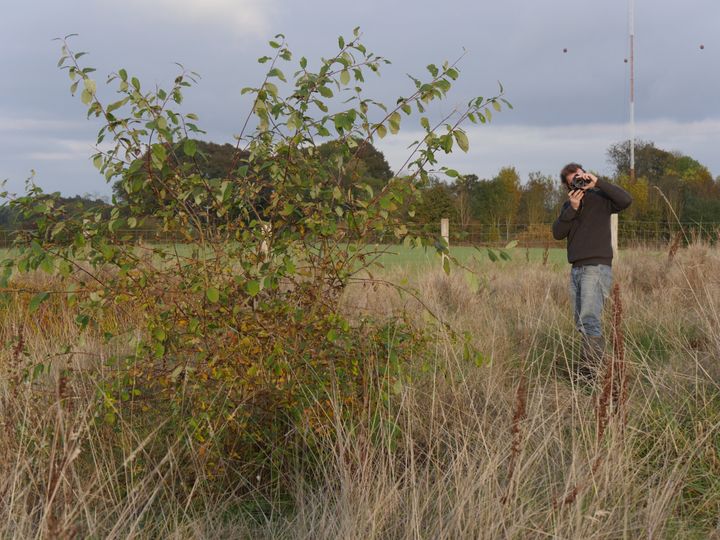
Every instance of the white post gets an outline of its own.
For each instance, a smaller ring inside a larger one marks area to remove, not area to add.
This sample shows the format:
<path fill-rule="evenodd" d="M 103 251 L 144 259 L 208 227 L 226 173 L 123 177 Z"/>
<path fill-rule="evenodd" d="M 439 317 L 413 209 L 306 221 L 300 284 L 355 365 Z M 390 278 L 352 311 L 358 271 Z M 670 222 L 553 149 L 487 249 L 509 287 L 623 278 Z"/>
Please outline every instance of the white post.
<path fill-rule="evenodd" d="M 619 256 L 618 241 L 618 214 L 614 213 L 611 216 L 611 240 L 613 255 L 614 260 L 617 260 Z"/>
<path fill-rule="evenodd" d="M 445 242 L 449 250 L 449 218 L 441 218 L 441 235 Z M 444 268 L 446 254 L 443 254 L 441 262 L 442 264 L 442 268 Z"/>

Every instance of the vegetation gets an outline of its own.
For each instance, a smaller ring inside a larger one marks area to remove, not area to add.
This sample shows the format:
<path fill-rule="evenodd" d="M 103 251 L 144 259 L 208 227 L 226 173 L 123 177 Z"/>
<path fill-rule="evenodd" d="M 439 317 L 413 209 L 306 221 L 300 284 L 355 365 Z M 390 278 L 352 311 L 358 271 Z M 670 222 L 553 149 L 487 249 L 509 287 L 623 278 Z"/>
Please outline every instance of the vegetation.
<path fill-rule="evenodd" d="M 262 84 L 242 90 L 253 97 L 252 113 L 232 147 L 200 143 L 196 116 L 178 110 L 195 74 L 182 70 L 170 88 L 149 90 L 123 68 L 108 78 L 119 94 L 116 102 L 101 101 L 90 69 L 64 39 L 60 65 L 70 73 L 71 89 L 101 123 L 97 143 L 112 142 L 111 150 L 92 156 L 97 167 L 115 187 L 115 204 L 81 208 L 33 185 L 10 204 L 14 215 L 34 224 L 17 235 L 16 249 L 2 262 L 0 334 L 5 345 L 0 363 L 0 533 L 12 537 L 453 537 L 552 535 L 562 537 L 700 536 L 714 530 L 720 506 L 717 453 L 720 447 L 717 358 L 720 347 L 716 277 L 717 249 L 698 242 L 686 248 L 674 243 L 667 257 L 642 251 L 623 257 L 612 325 L 615 341 L 600 391 L 577 387 L 571 376 L 575 348 L 564 277 L 544 250 L 542 262 L 501 254 L 498 263 L 456 256 L 440 238 L 413 234 L 406 226 L 407 217 L 437 210 L 440 203 L 468 224 L 480 214 L 495 225 L 551 211 L 544 193 L 551 182 L 535 174 L 524 197 L 516 170 L 507 167 L 487 182 L 438 165 L 443 154 L 469 146 L 463 122 L 485 123 L 507 103 L 501 96 L 475 99 L 432 126 L 425 111 L 449 92 L 460 73 L 456 64 L 428 65 L 428 77 L 412 78 L 415 88 L 388 107 L 364 95 L 364 79 L 388 63 L 366 49 L 357 30 L 332 55 L 313 66 L 304 56 L 286 77 L 294 57 L 281 35 L 269 43 L 273 53 L 258 60 L 269 66 Z M 407 177 L 394 177 L 372 144 L 417 115 L 426 135 L 411 148 Z M 456 270 L 412 272 L 407 268 L 383 269 L 387 248 L 373 242 L 380 236 L 457 261 Z M 185 241 L 183 246 L 135 243 L 128 233 L 148 223 Z M 436 182 L 440 174 L 455 179 L 453 185 Z"/>
<path fill-rule="evenodd" d="M 343 313 L 357 325 L 368 312 L 394 321 L 402 313 L 411 314 L 408 324 L 432 337 L 424 346 L 402 352 L 403 375 L 387 395 L 392 412 L 379 430 L 371 414 L 350 422 L 340 395 L 331 396 L 324 430 L 303 430 L 283 444 L 306 444 L 306 459 L 289 463 L 283 472 L 285 496 L 267 488 L 273 482 L 265 469 L 243 475 L 208 470 L 211 453 L 204 445 L 161 435 L 167 419 L 162 410 L 141 412 L 142 399 L 121 407 L 113 425 L 94 419 L 99 385 L 116 371 L 106 363 L 118 350 L 97 333 L 81 335 L 72 306 L 56 295 L 30 313 L 26 295 L 17 293 L 2 314 L 3 362 L 0 503 L 0 529 L 4 536 L 33 537 L 44 527 L 67 535 L 190 538 L 381 538 L 419 535 L 437 537 L 507 537 L 618 538 L 627 537 L 702 538 L 712 535 L 720 508 L 717 455 L 720 448 L 717 356 L 720 352 L 718 281 L 713 270 L 720 262 L 716 247 L 693 245 L 679 250 L 670 265 L 665 254 L 638 250 L 624 253 L 616 277 L 621 285 L 628 380 L 627 425 L 612 414 L 603 437 L 597 437 L 595 396 L 566 378 L 576 349 L 564 271 L 519 257 L 508 263 L 471 265 L 476 274 L 427 270 L 412 278 L 402 266 L 379 273 L 377 282 L 353 285 L 343 293 Z M 424 317 L 420 302 L 458 332 L 468 332 L 482 357 L 466 358 L 463 344 Z M 113 324 L 142 329 L 143 315 L 120 306 L 107 313 Z M 407 277 L 422 293 L 417 300 L 379 283 L 379 278 L 400 284 Z M 22 284 L 39 290 L 48 286 L 48 278 L 39 273 Z M 32 377 L 37 365 L 50 363 L 50 369 Z M 379 378 L 370 383 L 380 392 L 385 380 Z M 230 474 L 237 486 L 220 487 Z M 560 504 L 579 485 L 577 497 Z M 393 354 L 376 342 L 376 353 Z M 514 473 L 509 469 L 515 441 Z M 138 416 L 144 417 L 151 427 L 139 425 Z M 73 344 L 64 352 L 60 342 Z"/>
<path fill-rule="evenodd" d="M 273 54 L 258 60 L 270 66 L 261 85 L 242 89 L 253 97 L 252 111 L 233 148 L 197 143 L 193 136 L 202 132 L 194 114 L 180 112 L 184 91 L 195 82 L 196 74 L 183 70 L 169 88 L 147 89 L 123 68 L 112 74 L 107 83 L 116 87 L 118 99 L 108 104 L 100 99 L 92 68 L 81 65 L 85 53 L 72 51 L 65 38 L 59 65 L 70 74 L 71 90 L 88 107 L 88 116 L 102 120 L 96 143 L 111 143 L 110 150 L 93 155 L 93 163 L 115 187 L 115 205 L 78 209 L 55 194 L 46 194 L 29 180 L 26 194 L 11 200 L 12 211 L 34 226 L 18 232 L 14 254 L 3 262 L 2 295 L 9 305 L 27 305 L 27 317 L 42 316 L 42 309 L 69 309 L 78 332 L 45 360 L 11 375 L 8 390 L 14 396 L 35 380 L 60 368 L 62 404 L 77 374 L 53 359 L 72 356 L 79 341 L 98 340 L 112 353 L 103 358 L 104 376 L 94 378 L 94 397 L 88 403 L 86 424 L 120 450 L 129 433 L 153 442 L 147 457 L 134 465 L 143 468 L 171 447 L 177 451 L 173 459 L 189 470 L 177 480 L 184 486 L 209 478 L 219 492 L 278 500 L 288 496 L 294 466 L 311 472 L 322 457 L 316 450 L 325 433 L 340 420 L 351 425 L 370 419 L 374 438 L 391 424 L 390 393 L 399 383 L 406 353 L 423 345 L 425 337 L 402 320 L 351 319 L 339 309 L 344 292 L 351 283 L 373 281 L 368 272 L 384 251 L 369 244 L 378 235 L 391 235 L 409 245 L 428 245 L 447 254 L 447 245 L 434 239 L 410 235 L 403 221 L 440 154 L 469 149 L 463 122 L 486 122 L 490 109 L 502 110 L 503 97 L 474 98 L 433 127 L 424 113 L 433 102 L 444 98 L 460 74 L 456 64 L 429 65 L 424 79 L 412 78 L 416 87 L 389 107 L 363 95 L 364 78 L 390 62 L 366 49 L 357 29 L 349 39 L 339 38 L 337 51 L 313 68 L 304 56 L 295 64 L 282 35 L 269 43 Z M 386 162 L 369 146 L 375 138 L 397 133 L 404 119 L 417 115 L 426 135 L 410 152 L 408 178 L 391 178 Z M 186 241 L 189 249 L 133 243 L 128 232 L 148 223 Z M 40 534 L 57 535 L 57 506 L 41 520 Z M 11 348 L 14 365 L 27 350 L 23 323 Z M 39 271 L 51 276 L 45 284 L 26 277 Z M 22 422 L 7 425 L 19 437 L 27 426 Z M 345 407 L 338 418 L 331 408 L 335 399 Z M 285 65 L 296 69 L 287 79 Z M 261 486 L 246 479 L 264 478 Z"/>

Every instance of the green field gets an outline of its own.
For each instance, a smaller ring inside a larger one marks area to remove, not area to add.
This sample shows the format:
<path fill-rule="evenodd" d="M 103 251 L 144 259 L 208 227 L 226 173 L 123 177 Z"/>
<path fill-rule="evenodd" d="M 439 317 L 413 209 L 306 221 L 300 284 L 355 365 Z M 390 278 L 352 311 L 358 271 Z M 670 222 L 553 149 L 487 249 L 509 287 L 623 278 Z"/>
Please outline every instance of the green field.
<path fill-rule="evenodd" d="M 387 246 L 387 253 L 383 254 L 379 260 L 382 265 L 388 268 L 400 266 L 407 270 L 414 269 L 425 269 L 441 265 L 440 255 L 431 248 L 408 248 L 404 246 Z M 487 251 L 484 247 L 459 246 L 450 248 L 451 256 L 463 265 L 491 263 Z M 543 259 L 544 248 L 515 248 L 506 251 L 511 256 L 511 261 L 499 261 L 495 264 L 511 264 L 531 262 L 541 263 Z M 548 263 L 554 265 L 567 264 L 565 249 L 554 248 L 548 250 Z"/>

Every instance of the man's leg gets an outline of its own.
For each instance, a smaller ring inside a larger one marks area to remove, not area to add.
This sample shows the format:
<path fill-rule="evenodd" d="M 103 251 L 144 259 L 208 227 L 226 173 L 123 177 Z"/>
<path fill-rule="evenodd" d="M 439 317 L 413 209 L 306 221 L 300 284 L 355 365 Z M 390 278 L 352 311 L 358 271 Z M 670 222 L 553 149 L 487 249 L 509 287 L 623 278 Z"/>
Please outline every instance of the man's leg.
<path fill-rule="evenodd" d="M 580 323 L 581 299 L 581 280 L 583 267 L 572 267 L 571 269 L 569 289 L 570 291 L 570 299 L 573 310 L 574 320 L 576 328 Z"/>
<path fill-rule="evenodd" d="M 581 373 L 585 378 L 594 379 L 602 366 L 604 354 L 605 344 L 601 325 L 602 313 L 605 301 L 609 293 L 612 281 L 612 268 L 606 265 L 592 265 L 582 267 L 582 272 L 579 278 L 579 306 L 576 321 L 577 328 L 583 336 Z"/>
<path fill-rule="evenodd" d="M 583 267 L 572 267 L 571 270 L 569 288 L 571 305 L 572 305 L 575 328 L 581 329 L 581 325 L 582 289 L 581 290 L 583 271 Z M 583 341 L 579 360 L 572 362 L 572 372 L 583 381 L 590 382 L 592 375 L 587 367 L 584 338 Z"/>

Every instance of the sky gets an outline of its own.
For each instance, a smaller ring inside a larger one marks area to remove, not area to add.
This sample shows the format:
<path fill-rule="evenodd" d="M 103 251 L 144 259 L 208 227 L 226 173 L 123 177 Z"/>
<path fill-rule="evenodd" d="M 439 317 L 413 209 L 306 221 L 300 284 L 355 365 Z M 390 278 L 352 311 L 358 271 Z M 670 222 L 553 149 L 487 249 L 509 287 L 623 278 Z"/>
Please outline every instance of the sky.
<path fill-rule="evenodd" d="M 484 0 L 370 0 L 351 2 L 344 0 L 51 0 L 0 0 L 0 177 L 11 191 L 19 193 L 33 170 L 38 186 L 65 194 L 109 194 L 111 189 L 90 162 L 100 121 L 86 118 L 84 105 L 70 95 L 68 75 L 56 67 L 61 45 L 52 38 L 77 32 L 71 43 L 76 50 L 90 51 L 83 60 L 95 68 L 99 88 L 111 72 L 124 68 L 148 84 L 169 85 L 177 73 L 176 61 L 201 75 L 200 83 L 186 93 L 183 111 L 197 113 L 207 141 L 232 142 L 249 110 L 248 96 L 241 97 L 240 88 L 260 83 L 264 67 L 255 60 L 270 50 L 266 42 L 282 32 L 296 58 L 318 59 L 336 52 L 338 35 L 351 36 L 353 27 L 360 26 L 367 49 L 391 60 L 380 78 L 368 81 L 368 93 L 380 101 L 391 103 L 414 88 L 406 74 L 424 75 L 426 65 L 462 57 L 460 78 L 446 100 L 431 111 L 432 120 L 479 95 L 493 96 L 500 80 L 514 109 L 495 114 L 491 124 L 467 127 L 471 150 L 444 156 L 441 164 L 489 179 L 503 166 L 515 166 L 524 181 L 532 170 L 555 176 L 564 164 L 574 160 L 599 173 L 613 172 L 605 154 L 610 144 L 630 138 L 629 120 L 628 0 L 508 0 L 491 2 Z M 691 155 L 708 167 L 714 176 L 720 175 L 720 4 L 716 0 L 636 0 L 636 137 L 654 141 L 657 146 Z M 403 123 L 402 131 L 377 143 L 395 171 L 406 161 L 408 145 L 421 134 L 417 120 Z M 100 87 L 100 95 L 113 95 Z"/>

